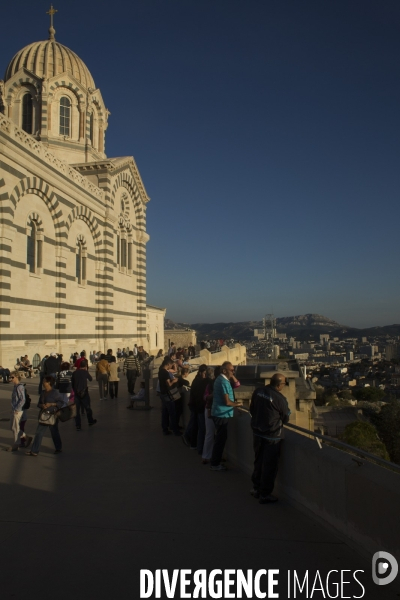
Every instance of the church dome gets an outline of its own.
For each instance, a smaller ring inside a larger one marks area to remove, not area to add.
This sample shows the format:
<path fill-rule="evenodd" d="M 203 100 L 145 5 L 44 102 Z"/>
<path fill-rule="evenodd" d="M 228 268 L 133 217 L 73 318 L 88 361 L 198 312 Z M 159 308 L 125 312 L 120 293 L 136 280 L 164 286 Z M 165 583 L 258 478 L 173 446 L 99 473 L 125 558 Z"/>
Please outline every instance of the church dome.
<path fill-rule="evenodd" d="M 19 51 L 11 60 L 6 70 L 4 81 L 8 80 L 23 67 L 34 73 L 37 77 L 48 79 L 65 72 L 71 75 L 87 89 L 91 88 L 95 89 L 95 84 L 93 78 L 85 64 L 75 53 L 65 46 L 55 41 L 54 36 L 54 28 L 49 29 L 50 39 L 43 41 L 32 43 Z"/>

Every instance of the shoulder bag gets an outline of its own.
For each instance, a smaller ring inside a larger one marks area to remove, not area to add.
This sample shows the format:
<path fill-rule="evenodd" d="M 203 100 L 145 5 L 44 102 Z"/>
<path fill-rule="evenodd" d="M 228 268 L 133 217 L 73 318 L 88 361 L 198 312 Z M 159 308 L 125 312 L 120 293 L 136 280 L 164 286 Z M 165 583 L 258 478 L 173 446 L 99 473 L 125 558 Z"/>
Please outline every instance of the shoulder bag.
<path fill-rule="evenodd" d="M 57 418 L 57 414 L 58 410 L 57 407 L 51 407 L 47 409 L 42 409 L 39 415 L 39 419 L 38 419 L 40 424 L 47 425 L 51 426 L 56 424 Z"/>
<path fill-rule="evenodd" d="M 168 394 L 170 400 L 179 400 L 181 397 L 178 388 L 174 387 L 170 388 L 169 387 Z"/>
<path fill-rule="evenodd" d="M 73 404 L 69 404 L 61 409 L 57 411 L 56 415 L 61 422 L 65 422 L 72 418 L 76 416 L 76 406 L 74 402 Z"/>

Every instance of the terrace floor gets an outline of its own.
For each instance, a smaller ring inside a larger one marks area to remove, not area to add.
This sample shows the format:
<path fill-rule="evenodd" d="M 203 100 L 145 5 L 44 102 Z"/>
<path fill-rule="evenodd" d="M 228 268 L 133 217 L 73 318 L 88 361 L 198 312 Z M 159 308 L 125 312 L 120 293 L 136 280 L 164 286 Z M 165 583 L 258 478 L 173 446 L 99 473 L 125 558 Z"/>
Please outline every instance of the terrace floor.
<path fill-rule="evenodd" d="M 96 382 L 91 385 L 92 405 L 98 424 L 89 429 L 85 421 L 79 434 L 71 421 L 60 425 L 64 453 L 54 456 L 51 437 L 45 437 L 39 457 L 26 457 L 24 450 L 16 453 L 0 451 L 0 529 L 1 599 L 55 599 L 62 600 L 139 598 L 139 569 L 279 569 L 279 598 L 287 598 L 287 572 L 295 570 L 303 577 L 307 569 L 312 584 L 318 569 L 324 582 L 329 570 L 364 570 L 357 576 L 366 589 L 366 600 L 397 598 L 399 590 L 391 586 L 378 588 L 372 583 L 370 562 L 361 557 L 341 539 L 283 501 L 273 505 L 261 505 L 249 495 L 251 485 L 247 476 L 232 466 L 228 472 L 213 472 L 203 465 L 197 453 L 189 450 L 178 437 L 161 435 L 159 401 L 153 397 L 154 410 L 148 411 L 126 411 L 127 399 L 125 381 L 121 381 L 120 400 L 99 401 Z M 11 384 L 0 384 L 0 446 L 3 450 L 12 440 L 8 424 Z M 33 434 L 36 427 L 37 377 L 26 384 L 33 400 L 26 432 Z M 343 579 L 355 583 L 344 585 L 344 597 L 361 596 L 362 590 L 348 571 Z M 297 598 L 323 598 L 322 592 L 314 592 L 313 596 L 297 592 Z"/>

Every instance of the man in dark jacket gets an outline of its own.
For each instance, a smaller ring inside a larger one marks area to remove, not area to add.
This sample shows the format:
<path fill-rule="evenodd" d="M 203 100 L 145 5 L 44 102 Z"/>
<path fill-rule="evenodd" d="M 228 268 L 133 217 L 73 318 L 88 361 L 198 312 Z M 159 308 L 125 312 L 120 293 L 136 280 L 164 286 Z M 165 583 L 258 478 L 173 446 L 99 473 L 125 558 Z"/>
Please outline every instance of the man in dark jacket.
<path fill-rule="evenodd" d="M 55 380 L 60 367 L 60 360 L 55 353 L 51 353 L 49 357 L 46 360 L 44 364 L 44 372 L 45 376 L 50 376 L 54 377 Z"/>
<path fill-rule="evenodd" d="M 290 412 L 287 401 L 282 392 L 287 383 L 284 374 L 276 373 L 272 377 L 269 385 L 256 389 L 253 393 L 250 405 L 251 421 L 251 426 L 253 430 L 253 441 L 255 454 L 254 469 L 252 477 L 253 487 L 251 494 L 262 504 L 276 502 L 277 498 L 272 493 L 277 472 L 280 449 L 281 436 L 283 425 L 289 421 Z"/>
<path fill-rule="evenodd" d="M 190 398 L 188 404 L 190 411 L 190 416 L 188 424 L 184 434 L 182 437 L 184 443 L 193 450 L 197 449 L 201 454 L 204 443 L 205 429 L 204 416 L 205 406 L 204 393 L 208 383 L 208 379 L 206 379 L 207 365 L 201 364 L 196 375 L 192 382 L 190 393 Z M 204 431 L 203 428 L 203 422 L 204 424 Z"/>
<path fill-rule="evenodd" d="M 82 360 L 80 363 L 80 368 L 73 372 L 71 382 L 75 397 L 76 411 L 75 423 L 77 431 L 81 431 L 81 405 L 83 405 L 85 409 L 89 426 L 94 426 L 97 422 L 97 420 L 93 418 L 92 410 L 90 404 L 90 399 L 88 387 L 88 382 L 93 380 L 88 370 L 88 364 L 87 360 Z"/>

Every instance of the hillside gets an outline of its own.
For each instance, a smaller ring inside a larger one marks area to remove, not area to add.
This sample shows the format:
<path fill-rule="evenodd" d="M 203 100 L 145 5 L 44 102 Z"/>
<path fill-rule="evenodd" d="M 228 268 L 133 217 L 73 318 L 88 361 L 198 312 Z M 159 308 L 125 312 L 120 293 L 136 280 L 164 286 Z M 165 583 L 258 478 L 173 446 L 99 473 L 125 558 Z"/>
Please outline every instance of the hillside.
<path fill-rule="evenodd" d="M 331 337 L 345 338 L 350 337 L 359 337 L 400 336 L 400 324 L 360 329 L 342 325 L 333 320 L 318 314 L 307 314 L 288 317 L 277 318 L 277 333 L 286 333 L 287 337 L 296 337 L 299 341 L 317 337 L 323 333 L 329 333 Z M 234 339 L 241 340 L 248 339 L 253 336 L 253 329 L 262 328 L 262 321 L 229 322 L 207 323 L 177 323 L 166 318 L 165 323 L 165 329 L 180 329 L 189 327 L 197 332 L 198 339 Z"/>

